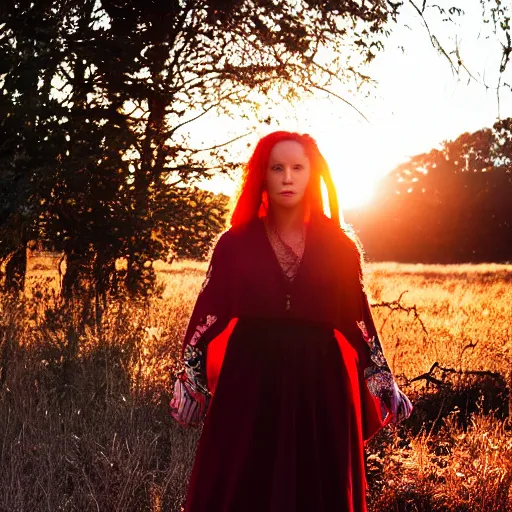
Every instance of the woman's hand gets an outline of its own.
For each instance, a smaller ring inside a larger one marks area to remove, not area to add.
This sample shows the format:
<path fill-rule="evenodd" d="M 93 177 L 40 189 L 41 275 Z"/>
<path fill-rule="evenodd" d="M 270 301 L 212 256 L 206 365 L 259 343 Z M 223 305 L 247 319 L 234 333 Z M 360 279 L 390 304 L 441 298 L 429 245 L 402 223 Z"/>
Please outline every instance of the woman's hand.
<path fill-rule="evenodd" d="M 182 427 L 197 426 L 202 422 L 209 402 L 209 396 L 202 392 L 191 381 L 187 379 L 186 374 L 181 372 L 175 382 L 173 396 L 170 402 L 171 415 Z"/>
<path fill-rule="evenodd" d="M 391 391 L 382 397 L 391 415 L 391 423 L 397 424 L 406 419 L 411 415 L 413 409 L 413 405 L 405 394 L 399 389 L 399 388 L 395 381 Z"/>

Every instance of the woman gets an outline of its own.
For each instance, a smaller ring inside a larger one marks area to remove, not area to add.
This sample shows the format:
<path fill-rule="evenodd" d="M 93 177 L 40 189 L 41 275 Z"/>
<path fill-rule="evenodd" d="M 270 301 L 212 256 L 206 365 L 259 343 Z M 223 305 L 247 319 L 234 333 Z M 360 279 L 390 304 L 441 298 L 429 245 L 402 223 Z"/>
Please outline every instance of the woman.
<path fill-rule="evenodd" d="M 311 136 L 277 131 L 261 139 L 247 165 L 241 192 L 231 219 L 231 228 L 219 238 L 182 345 L 184 368 L 176 382 L 171 406 L 173 417 L 183 425 L 199 424 L 206 416 L 190 481 L 185 508 L 186 512 L 226 512 L 365 511 L 364 443 L 385 424 L 407 418 L 413 409 L 408 399 L 397 387 L 381 347 L 362 285 L 361 254 L 357 246 L 340 227 L 337 201 L 328 166 Z M 328 187 L 331 218 L 324 215 L 320 183 L 322 178 Z"/>

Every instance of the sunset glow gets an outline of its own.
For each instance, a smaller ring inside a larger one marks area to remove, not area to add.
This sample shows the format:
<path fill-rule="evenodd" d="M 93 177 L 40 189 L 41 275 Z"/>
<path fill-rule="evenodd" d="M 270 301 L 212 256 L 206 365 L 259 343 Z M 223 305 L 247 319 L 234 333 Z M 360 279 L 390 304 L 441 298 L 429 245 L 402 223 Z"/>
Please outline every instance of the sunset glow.
<path fill-rule="evenodd" d="M 388 154 L 383 154 L 383 148 L 376 146 L 370 150 L 361 144 L 353 143 L 347 144 L 328 138 L 323 139 L 319 137 L 318 142 L 329 164 L 338 195 L 340 209 L 344 210 L 363 207 L 371 203 L 378 180 L 392 169 L 383 162 L 389 162 L 393 157 L 392 152 L 388 150 Z"/>
<path fill-rule="evenodd" d="M 366 97 L 362 94 L 353 95 L 347 90 L 335 90 L 337 94 L 349 103 L 330 98 L 317 97 L 289 105 L 284 102 L 274 105 L 264 102 L 259 106 L 271 122 L 262 126 L 258 134 L 238 120 L 229 119 L 225 123 L 213 118 L 194 134 L 202 140 L 220 133 L 224 139 L 247 132 L 252 132 L 232 154 L 242 162 L 249 154 L 248 143 L 252 148 L 260 136 L 279 129 L 308 133 L 316 139 L 330 166 L 338 192 L 340 208 L 344 210 L 369 206 L 380 179 L 410 157 L 440 146 L 443 141 L 456 139 L 462 133 L 475 131 L 493 124 L 498 113 L 503 119 L 512 113 L 512 95 L 503 87 L 498 102 L 495 86 L 498 82 L 500 44 L 496 38 L 474 38 L 481 28 L 481 16 L 478 2 L 468 2 L 463 22 L 449 26 L 440 18 L 431 19 L 430 28 L 448 48 L 453 47 L 455 37 L 464 58 L 464 64 L 472 73 L 472 78 L 463 70 L 457 75 L 446 60 L 434 50 L 418 13 L 410 6 L 405 5 L 403 15 L 408 22 L 395 28 L 387 43 L 386 51 L 378 56 L 368 69 L 369 74 L 377 81 L 377 87 Z M 207 189 L 232 195 L 236 185 L 221 177 L 203 185 Z"/>
<path fill-rule="evenodd" d="M 357 136 L 357 131 L 336 126 L 337 138 L 321 131 L 316 136 L 315 127 L 298 131 L 306 131 L 315 137 L 322 152 L 329 164 L 338 195 L 339 206 L 342 211 L 364 207 L 370 205 L 379 181 L 383 176 L 389 172 L 405 158 L 404 150 L 398 145 L 375 136 L 372 143 L 368 143 L 366 138 Z M 221 193 L 232 196 L 236 193 L 238 183 L 236 179 L 231 180 L 224 176 L 217 176 L 210 180 L 202 182 L 200 186 L 215 193 Z M 249 155 L 246 149 L 240 156 L 240 160 L 248 159 Z M 289 125 L 282 129 L 290 129 Z"/>

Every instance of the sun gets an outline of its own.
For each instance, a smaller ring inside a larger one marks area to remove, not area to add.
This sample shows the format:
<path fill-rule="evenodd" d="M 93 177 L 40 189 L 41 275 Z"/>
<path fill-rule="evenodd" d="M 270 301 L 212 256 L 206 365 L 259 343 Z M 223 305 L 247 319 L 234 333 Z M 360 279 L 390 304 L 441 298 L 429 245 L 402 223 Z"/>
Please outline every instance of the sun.
<path fill-rule="evenodd" d="M 317 126 L 310 130 L 302 130 L 314 134 L 320 150 L 328 162 L 336 189 L 338 197 L 339 206 L 342 213 L 348 210 L 363 209 L 371 206 L 380 180 L 400 163 L 406 159 L 403 144 L 393 139 L 393 134 L 391 130 L 387 133 L 370 126 L 348 126 L 339 122 L 330 124 L 326 118 L 321 130 Z M 232 196 L 236 193 L 238 183 L 224 176 L 219 175 L 207 181 L 202 182 L 199 186 L 214 193 L 222 193 Z M 326 192 L 324 188 L 324 204 L 328 204 Z M 247 153 L 243 154 L 241 160 L 248 157 Z"/>
<path fill-rule="evenodd" d="M 359 209 L 369 205 L 374 195 L 377 182 L 381 178 L 383 173 L 377 166 L 373 165 L 372 159 L 366 155 L 355 152 L 353 150 L 342 152 L 330 145 L 326 145 L 323 153 L 330 167 L 331 173 L 337 192 L 339 205 L 341 210 Z"/>
<path fill-rule="evenodd" d="M 340 133 L 336 139 L 332 135 L 326 134 L 317 138 L 319 146 L 329 165 L 334 183 L 337 191 L 341 211 L 366 208 L 371 205 L 380 179 L 394 168 L 400 162 L 400 157 L 397 153 L 397 148 L 390 144 L 386 144 L 381 140 L 369 143 L 367 138 L 350 137 L 349 133 L 345 138 Z"/>
<path fill-rule="evenodd" d="M 353 175 L 344 171 L 344 166 L 333 166 L 331 171 L 333 176 L 333 180 L 337 190 L 339 205 L 342 210 L 360 209 L 370 205 L 374 195 L 376 183 L 376 178 L 373 177 L 371 170 L 363 171 L 358 168 L 358 173 Z"/>

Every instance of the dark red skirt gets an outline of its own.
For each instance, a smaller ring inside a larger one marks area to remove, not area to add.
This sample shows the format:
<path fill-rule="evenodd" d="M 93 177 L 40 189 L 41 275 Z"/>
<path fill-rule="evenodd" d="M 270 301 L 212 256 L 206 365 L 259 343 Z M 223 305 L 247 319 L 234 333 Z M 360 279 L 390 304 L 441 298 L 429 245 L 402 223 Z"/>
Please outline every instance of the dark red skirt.
<path fill-rule="evenodd" d="M 366 486 L 361 418 L 361 374 L 354 351 L 341 350 L 332 328 L 293 320 L 239 319 L 229 339 L 216 389 L 205 420 L 187 493 L 185 512 L 362 512 L 366 510 L 365 499 Z"/>

